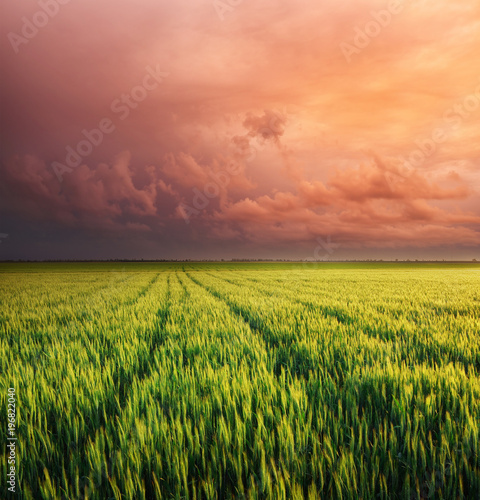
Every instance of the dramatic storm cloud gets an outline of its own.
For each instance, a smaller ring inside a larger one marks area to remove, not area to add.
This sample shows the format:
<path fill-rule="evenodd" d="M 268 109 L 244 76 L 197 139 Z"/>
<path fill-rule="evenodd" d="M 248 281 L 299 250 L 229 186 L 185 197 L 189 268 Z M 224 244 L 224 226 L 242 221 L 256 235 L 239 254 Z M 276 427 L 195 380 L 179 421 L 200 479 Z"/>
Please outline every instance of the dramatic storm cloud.
<path fill-rule="evenodd" d="M 0 258 L 228 258 L 232 257 L 313 258 L 319 239 L 335 243 L 332 258 L 477 258 L 480 245 L 480 126 L 480 4 L 469 1 L 400 0 L 344 2 L 231 1 L 91 0 L 6 1 L 2 9 L 1 153 Z"/>

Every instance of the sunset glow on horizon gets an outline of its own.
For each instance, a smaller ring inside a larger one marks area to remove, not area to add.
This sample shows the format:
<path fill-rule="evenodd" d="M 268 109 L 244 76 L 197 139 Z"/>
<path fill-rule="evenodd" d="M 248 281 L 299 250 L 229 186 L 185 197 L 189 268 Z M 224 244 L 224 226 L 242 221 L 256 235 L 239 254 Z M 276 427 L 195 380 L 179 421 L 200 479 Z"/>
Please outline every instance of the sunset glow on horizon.
<path fill-rule="evenodd" d="M 210 259 L 231 258 L 342 259 L 479 259 L 480 237 L 480 3 L 470 1 L 396 0 L 347 2 L 188 0 L 176 2 L 156 1 L 31 0 L 2 5 L 2 65 L 1 232 L 0 259 Z"/>

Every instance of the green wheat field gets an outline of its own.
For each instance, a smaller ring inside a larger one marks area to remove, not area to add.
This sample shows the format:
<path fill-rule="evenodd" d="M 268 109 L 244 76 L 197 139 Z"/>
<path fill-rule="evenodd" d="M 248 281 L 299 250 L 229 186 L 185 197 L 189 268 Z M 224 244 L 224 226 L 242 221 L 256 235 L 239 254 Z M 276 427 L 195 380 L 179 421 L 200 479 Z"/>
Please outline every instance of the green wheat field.
<path fill-rule="evenodd" d="M 16 392 L 17 461 L 18 498 L 35 499 L 215 499 L 228 498 L 303 499 L 371 499 L 480 499 L 480 266 L 475 264 L 367 263 L 154 263 L 0 264 L 0 330 L 1 474 L 4 496 L 6 474 L 7 390 L 12 386 Z"/>

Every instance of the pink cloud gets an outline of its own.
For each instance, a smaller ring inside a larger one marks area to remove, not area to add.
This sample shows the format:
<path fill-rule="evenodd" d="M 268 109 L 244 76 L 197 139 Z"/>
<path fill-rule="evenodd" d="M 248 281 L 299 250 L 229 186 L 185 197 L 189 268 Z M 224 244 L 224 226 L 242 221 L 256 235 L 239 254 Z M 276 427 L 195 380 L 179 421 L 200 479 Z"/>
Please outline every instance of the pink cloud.
<path fill-rule="evenodd" d="M 42 220 L 52 219 L 73 227 L 122 228 L 125 224 L 130 228 L 136 227 L 144 230 L 149 227 L 145 224 L 128 221 L 128 217 L 143 217 L 156 215 L 155 201 L 157 189 L 154 182 L 137 189 L 132 179 L 132 172 L 129 166 L 130 157 L 129 153 L 121 153 L 112 165 L 100 164 L 95 170 L 84 164 L 78 167 L 65 177 L 62 184 L 47 166 L 36 158 L 28 156 L 7 164 L 4 173 L 5 186 L 9 186 L 3 204 L 4 210 L 17 211 L 30 218 Z"/>
<path fill-rule="evenodd" d="M 363 0 L 346 4 L 333 0 L 316 3 L 263 1 L 240 3 L 222 22 L 211 5 L 188 0 L 177 4 L 148 0 L 141 4 L 88 0 L 62 5 L 61 12 L 16 54 L 6 38 L 0 48 L 5 70 L 0 96 L 4 125 L 1 138 L 2 210 L 17 220 L 53 222 L 59 227 L 153 232 L 165 224 L 184 246 L 196 235 L 248 243 L 263 242 L 274 248 L 280 242 L 289 242 L 292 248 L 319 235 L 332 234 L 346 247 L 377 246 L 479 245 L 478 123 L 480 119 L 480 94 L 477 109 L 460 113 L 453 111 L 466 102 L 474 105 L 480 82 L 478 72 L 480 6 L 467 0 L 445 3 L 408 2 L 403 11 L 348 64 L 339 45 L 354 38 L 356 26 L 363 27 L 371 18 L 371 11 L 386 8 L 384 0 Z M 51 168 L 52 161 L 64 161 L 67 146 L 75 148 L 85 129 L 92 130 L 105 118 L 111 119 L 116 128 L 59 184 Z M 142 80 L 149 64 L 170 74 L 123 118 L 112 110 L 112 103 L 130 93 Z M 21 31 L 23 15 L 30 19 L 38 9 L 38 2 L 9 2 L 0 21 L 4 33 Z M 438 128 L 446 132 L 447 140 L 438 143 L 418 168 L 405 169 L 401 161 L 429 141 Z M 195 191 L 204 192 L 212 182 L 219 188 L 188 227 L 179 208 L 183 204 L 192 205 Z M 232 163 L 237 167 L 226 183 L 219 180 Z"/>
<path fill-rule="evenodd" d="M 453 235 L 457 243 L 480 245 L 480 215 L 460 211 L 453 213 L 429 204 L 429 200 L 447 200 L 468 198 L 470 191 L 463 184 L 459 175 L 454 176 L 459 186 L 448 189 L 440 188 L 437 184 L 428 182 L 424 176 L 416 173 L 407 178 L 398 178 L 399 186 L 385 180 L 385 167 L 376 159 L 367 164 L 341 171 L 336 171 L 326 186 L 322 183 L 300 182 L 295 193 L 276 193 L 272 196 L 265 195 L 254 199 L 247 198 L 232 204 L 214 215 L 216 219 L 226 224 L 231 223 L 242 229 L 242 234 L 254 240 L 265 241 L 306 241 L 316 235 L 334 234 L 336 239 L 353 246 L 361 245 L 386 247 L 395 246 L 424 246 L 451 243 Z M 437 236 L 432 238 L 432 230 L 437 228 Z"/>

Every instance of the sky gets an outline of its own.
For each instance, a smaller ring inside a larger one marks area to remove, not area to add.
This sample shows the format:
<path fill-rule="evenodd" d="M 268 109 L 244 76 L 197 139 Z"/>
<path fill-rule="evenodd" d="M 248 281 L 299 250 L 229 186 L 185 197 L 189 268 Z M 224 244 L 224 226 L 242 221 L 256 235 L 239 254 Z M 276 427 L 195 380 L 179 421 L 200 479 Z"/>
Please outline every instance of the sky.
<path fill-rule="evenodd" d="M 480 259 L 480 3 L 469 0 L 321 0 L 175 0 L 9 0 L 1 3 L 1 43 L 0 259 L 205 259 L 256 258 L 326 260 L 361 259 Z"/>

